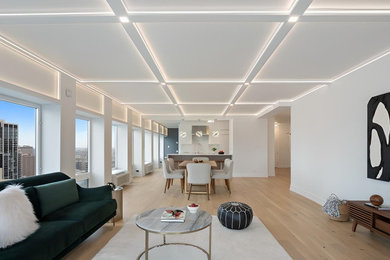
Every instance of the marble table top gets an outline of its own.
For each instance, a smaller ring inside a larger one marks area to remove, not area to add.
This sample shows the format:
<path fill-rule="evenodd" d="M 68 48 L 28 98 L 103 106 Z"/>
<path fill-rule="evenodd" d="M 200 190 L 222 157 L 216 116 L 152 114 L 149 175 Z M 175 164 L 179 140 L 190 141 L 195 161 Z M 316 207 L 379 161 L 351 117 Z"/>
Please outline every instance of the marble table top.
<path fill-rule="evenodd" d="M 194 232 L 205 228 L 211 225 L 212 219 L 211 215 L 205 211 L 200 209 L 195 213 L 191 213 L 185 208 L 176 208 L 171 207 L 167 208 L 162 208 L 150 210 L 143 213 L 138 216 L 136 220 L 136 225 L 140 228 L 147 231 L 152 232 L 164 234 L 168 234 L 183 233 Z M 184 222 L 161 222 L 161 214 L 167 209 L 178 209 L 186 211 L 186 217 Z"/>

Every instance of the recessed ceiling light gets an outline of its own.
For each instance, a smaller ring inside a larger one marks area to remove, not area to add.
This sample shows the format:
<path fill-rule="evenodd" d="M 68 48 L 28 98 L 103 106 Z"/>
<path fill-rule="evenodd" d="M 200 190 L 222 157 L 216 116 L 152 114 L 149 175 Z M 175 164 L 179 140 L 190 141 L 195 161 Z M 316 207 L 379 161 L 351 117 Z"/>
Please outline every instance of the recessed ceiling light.
<path fill-rule="evenodd" d="M 230 106 L 234 106 L 234 104 L 230 104 Z"/>
<path fill-rule="evenodd" d="M 123 23 L 129 23 L 129 18 L 126 16 L 122 16 L 120 17 L 119 18 L 120 22 Z"/>
<path fill-rule="evenodd" d="M 245 86 L 249 86 L 249 83 L 244 83 Z"/>
<path fill-rule="evenodd" d="M 214 123 L 214 120 L 208 120 L 208 123 Z"/>
<path fill-rule="evenodd" d="M 178 106 L 178 104 L 173 104 L 176 106 Z"/>
<path fill-rule="evenodd" d="M 162 82 L 161 85 L 165 86 L 167 84 L 164 82 Z"/>
<path fill-rule="evenodd" d="M 290 18 L 289 16 L 288 22 L 293 23 L 298 21 L 299 17 L 297 16 L 291 16 Z"/>

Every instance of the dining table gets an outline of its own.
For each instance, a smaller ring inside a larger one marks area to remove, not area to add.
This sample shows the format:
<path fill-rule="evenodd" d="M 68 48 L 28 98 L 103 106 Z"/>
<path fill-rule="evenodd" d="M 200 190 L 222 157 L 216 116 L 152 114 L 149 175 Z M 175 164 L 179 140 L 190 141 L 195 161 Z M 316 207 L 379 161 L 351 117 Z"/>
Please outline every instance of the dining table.
<path fill-rule="evenodd" d="M 183 161 L 177 165 L 181 169 L 185 169 L 184 180 L 185 180 L 184 191 L 185 194 L 188 194 L 188 186 L 187 177 L 188 173 L 186 168 L 188 163 L 197 163 L 193 161 L 187 160 L 185 161 Z M 211 165 L 211 169 L 218 169 L 218 165 L 217 165 L 216 161 L 204 161 L 200 162 L 196 162 L 198 163 L 208 163 Z M 193 192 L 190 194 L 205 194 L 202 192 Z M 211 186 L 212 185 L 209 185 L 209 190 Z M 210 174 L 211 176 L 211 171 Z M 210 189 L 209 192 L 210 194 Z"/>

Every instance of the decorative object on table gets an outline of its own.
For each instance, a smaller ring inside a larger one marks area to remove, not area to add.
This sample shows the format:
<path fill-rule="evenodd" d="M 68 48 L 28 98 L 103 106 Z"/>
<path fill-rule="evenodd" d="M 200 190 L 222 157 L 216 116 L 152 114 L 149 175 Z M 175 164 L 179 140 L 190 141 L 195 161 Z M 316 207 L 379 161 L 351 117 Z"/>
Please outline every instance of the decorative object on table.
<path fill-rule="evenodd" d="M 370 196 L 370 202 L 375 206 L 380 206 L 382 205 L 384 201 L 383 197 L 379 196 L 381 195 L 373 194 L 375 195 Z"/>
<path fill-rule="evenodd" d="M 215 153 L 217 149 L 218 148 L 214 147 L 211 149 L 214 153 L 215 155 Z"/>
<path fill-rule="evenodd" d="M 184 222 L 185 220 L 185 211 L 178 209 L 167 209 L 162 213 L 161 217 L 161 221 L 164 222 Z"/>
<path fill-rule="evenodd" d="M 221 224 L 226 227 L 230 229 L 240 230 L 247 228 L 251 224 L 253 217 L 253 213 L 252 208 L 248 205 L 244 203 L 238 202 L 225 202 L 219 206 L 217 213 L 218 218 Z"/>
<path fill-rule="evenodd" d="M 349 219 L 349 213 L 347 203 L 345 200 L 340 200 L 335 194 L 331 194 L 328 198 L 322 209 L 322 211 L 328 215 L 330 219 L 337 221 L 348 221 Z"/>
<path fill-rule="evenodd" d="M 192 204 L 187 205 L 187 207 L 190 213 L 196 213 L 198 211 L 199 207 L 199 205 L 194 203 L 190 203 Z"/>
<path fill-rule="evenodd" d="M 383 204 L 379 206 L 376 206 L 374 205 L 370 202 L 365 202 L 367 203 L 363 203 L 367 206 L 374 208 L 378 210 L 384 211 L 386 210 L 390 210 L 390 206 L 388 205 L 383 205 Z"/>
<path fill-rule="evenodd" d="M 221 150 L 217 153 L 220 154 L 224 154 L 224 152 L 225 151 Z"/>
<path fill-rule="evenodd" d="M 109 182 L 106 184 L 110 186 L 112 191 L 114 191 L 116 189 L 116 185 L 112 182 Z"/>
<path fill-rule="evenodd" d="M 367 177 L 373 179 L 390 182 L 390 140 L 389 142 L 390 135 L 390 93 L 385 94 L 379 95 L 371 98 L 367 105 L 368 121 L 367 128 L 368 126 L 367 137 Z"/>

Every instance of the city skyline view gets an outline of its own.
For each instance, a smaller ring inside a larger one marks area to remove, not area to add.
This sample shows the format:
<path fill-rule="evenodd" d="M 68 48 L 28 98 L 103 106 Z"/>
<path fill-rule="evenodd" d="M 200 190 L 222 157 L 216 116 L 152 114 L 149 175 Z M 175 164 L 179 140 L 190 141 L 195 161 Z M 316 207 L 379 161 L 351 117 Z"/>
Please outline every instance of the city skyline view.
<path fill-rule="evenodd" d="M 35 148 L 35 139 L 36 109 L 32 107 L 17 104 L 10 102 L 4 101 L 0 101 L 0 119 L 7 123 L 17 124 L 19 129 L 19 146 L 24 146 L 26 145 Z"/>

